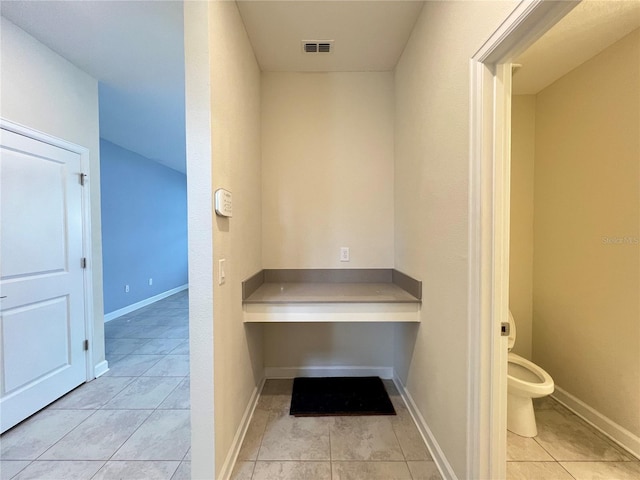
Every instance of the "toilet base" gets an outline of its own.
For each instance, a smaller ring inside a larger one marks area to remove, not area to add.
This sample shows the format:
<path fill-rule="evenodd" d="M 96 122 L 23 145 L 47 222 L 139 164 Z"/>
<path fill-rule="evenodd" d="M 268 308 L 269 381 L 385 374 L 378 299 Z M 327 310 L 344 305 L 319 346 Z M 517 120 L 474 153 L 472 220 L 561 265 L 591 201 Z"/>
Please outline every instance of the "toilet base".
<path fill-rule="evenodd" d="M 508 393 L 507 404 L 507 430 L 524 437 L 535 437 L 537 434 L 537 429 L 532 399 L 531 397 L 525 397 Z"/>

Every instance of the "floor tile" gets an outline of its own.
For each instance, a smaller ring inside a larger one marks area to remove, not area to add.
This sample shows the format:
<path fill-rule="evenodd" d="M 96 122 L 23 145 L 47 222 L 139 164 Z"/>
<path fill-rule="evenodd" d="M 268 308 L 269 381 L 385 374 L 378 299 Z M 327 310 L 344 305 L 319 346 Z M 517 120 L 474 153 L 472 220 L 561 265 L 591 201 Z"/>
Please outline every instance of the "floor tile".
<path fill-rule="evenodd" d="M 298 418 L 287 415 L 272 415 L 267 424 L 258 455 L 258 460 L 330 460 L 329 424 L 325 418 Z"/>
<path fill-rule="evenodd" d="M 165 355 L 169 353 L 177 347 L 183 340 L 179 339 L 167 338 L 155 338 L 150 340 L 135 352 L 138 354 L 160 354 Z"/>
<path fill-rule="evenodd" d="M 12 478 L 31 463 L 31 460 L 24 461 L 0 460 L 0 480 L 8 480 Z"/>
<path fill-rule="evenodd" d="M 536 412 L 538 431 L 537 441 L 556 461 L 625 461 L 633 459 L 618 447 L 596 433 L 585 423 L 576 416 L 568 412 L 564 413 L 556 410 L 549 409 Z"/>
<path fill-rule="evenodd" d="M 424 461 L 433 460 L 427 448 L 421 435 L 412 419 L 410 417 L 408 421 L 402 421 L 392 422 L 392 426 L 402 450 L 405 460 L 420 461 Z"/>
<path fill-rule="evenodd" d="M 258 454 L 269 416 L 267 411 L 256 409 L 251 420 L 238 456 L 238 460 L 256 460 L 258 455 Z"/>
<path fill-rule="evenodd" d="M 293 379 L 270 379 L 265 382 L 256 408 L 276 413 L 287 414 L 289 413 L 293 384 Z"/>
<path fill-rule="evenodd" d="M 390 417 L 393 423 L 415 423 L 409 411 L 401 397 L 398 395 L 389 395 L 396 412 L 396 417 Z"/>
<path fill-rule="evenodd" d="M 189 375 L 189 355 L 167 355 L 156 363 L 153 367 L 150 368 L 141 375 L 145 376 L 175 376 L 184 377 Z"/>
<path fill-rule="evenodd" d="M 166 332 L 163 334 L 166 338 L 179 339 L 189 339 L 189 326 L 174 326 L 168 328 Z"/>
<path fill-rule="evenodd" d="M 48 460 L 108 460 L 113 454 L 145 420 L 151 412 L 147 410 L 98 410 L 90 417 L 43 454 L 39 459 Z"/>
<path fill-rule="evenodd" d="M 172 461 L 108 461 L 91 480 L 171 480 L 178 467 L 180 462 Z"/>
<path fill-rule="evenodd" d="M 387 392 L 389 396 L 398 396 L 400 395 L 394 382 L 392 379 L 382 379 L 384 385 Z"/>
<path fill-rule="evenodd" d="M 102 467 L 105 461 L 80 461 L 75 460 L 71 461 L 34 461 L 17 475 L 13 480 L 82 480 L 91 479 L 96 472 Z"/>
<path fill-rule="evenodd" d="M 142 327 L 137 325 L 133 323 L 116 323 L 110 322 L 105 325 L 105 339 L 109 340 L 110 351 L 113 351 L 113 346 L 118 344 L 113 339 L 130 338 L 139 338 L 131 336 L 135 333 L 141 330 Z"/>
<path fill-rule="evenodd" d="M 131 435 L 113 457 L 112 460 L 182 460 L 190 446 L 190 412 L 183 410 L 157 410 L 151 414 L 147 420 Z"/>
<path fill-rule="evenodd" d="M 251 480 L 331 480 L 331 462 L 316 462 L 276 461 L 257 461 Z"/>
<path fill-rule="evenodd" d="M 190 409 L 190 379 L 188 377 L 181 381 L 174 391 L 160 404 L 159 409 Z M 175 377 L 162 377 L 165 378 L 177 378 Z M 159 377 L 148 377 L 151 378 L 161 378 Z"/>
<path fill-rule="evenodd" d="M 161 325 L 143 325 L 133 330 L 130 336 L 131 338 L 148 339 L 158 339 L 167 338 L 166 333 L 169 327 Z"/>
<path fill-rule="evenodd" d="M 331 426 L 331 459 L 336 460 L 385 460 L 389 461 L 398 460 L 404 460 L 403 454 L 394 431 L 390 418 L 385 416 L 363 416 L 361 417 L 334 417 Z"/>
<path fill-rule="evenodd" d="M 128 355 L 120 355 L 106 354 L 105 357 L 110 367 L 117 363 L 126 357 Z M 104 373 L 100 378 L 105 377 Z"/>
<path fill-rule="evenodd" d="M 558 409 L 560 406 L 558 402 L 549 396 L 537 398 L 532 399 L 535 411 L 541 410 Z"/>
<path fill-rule="evenodd" d="M 232 471 L 230 480 L 252 480 L 252 477 L 255 465 L 255 462 L 251 461 L 237 461 Z"/>
<path fill-rule="evenodd" d="M 572 476 L 559 464 L 555 462 L 507 462 L 507 480 L 574 480 Z"/>
<path fill-rule="evenodd" d="M 181 383 L 182 379 L 178 377 L 139 377 L 132 382 L 113 398 L 102 407 L 105 409 L 154 409 L 160 405 L 176 388 Z"/>
<path fill-rule="evenodd" d="M 267 396 L 272 395 L 286 395 L 291 396 L 293 389 L 293 379 L 270 379 L 266 380 L 262 390 L 261 395 Z"/>
<path fill-rule="evenodd" d="M 146 343 L 149 341 L 145 338 L 118 338 L 111 340 L 105 344 L 105 353 L 108 355 L 116 355 L 129 354 L 133 353 Z"/>
<path fill-rule="evenodd" d="M 640 462 L 634 461 L 632 462 L 561 462 L 562 466 L 577 480 L 636 480 L 640 478 Z"/>
<path fill-rule="evenodd" d="M 332 480 L 413 480 L 406 462 L 346 462 L 338 461 L 332 463 Z"/>
<path fill-rule="evenodd" d="M 408 461 L 407 463 L 413 480 L 443 480 L 438 469 L 433 461 Z"/>
<path fill-rule="evenodd" d="M 138 355 L 132 354 L 122 357 L 117 361 L 109 364 L 109 371 L 103 376 L 140 376 L 164 357 L 161 355 Z"/>
<path fill-rule="evenodd" d="M 511 432 L 507 432 L 507 461 L 554 461 L 554 459 L 538 444 L 534 438 L 530 438 L 522 437 Z"/>
<path fill-rule="evenodd" d="M 191 461 L 182 461 L 178 467 L 174 474 L 171 478 L 171 480 L 191 480 Z"/>
<path fill-rule="evenodd" d="M 0 439 L 0 459 L 5 460 L 34 460 L 68 433 L 88 418 L 95 411 L 87 410 L 53 410 L 45 409 L 2 435 Z"/>
<path fill-rule="evenodd" d="M 47 408 L 52 409 L 98 409 L 120 392 L 136 378 L 134 377 L 115 377 L 103 376 L 82 385 L 70 392 Z"/>
<path fill-rule="evenodd" d="M 177 347 L 170 352 L 168 352 L 172 355 L 189 355 L 190 351 L 189 346 L 189 340 L 183 340 Z"/>

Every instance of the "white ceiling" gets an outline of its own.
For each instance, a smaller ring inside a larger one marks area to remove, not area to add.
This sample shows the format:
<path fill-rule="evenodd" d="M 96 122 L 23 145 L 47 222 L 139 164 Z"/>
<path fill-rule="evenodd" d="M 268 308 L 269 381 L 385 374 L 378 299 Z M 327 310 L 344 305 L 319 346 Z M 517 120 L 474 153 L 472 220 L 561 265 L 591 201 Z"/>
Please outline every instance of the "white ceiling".
<path fill-rule="evenodd" d="M 513 75 L 513 94 L 535 94 L 589 59 L 596 55 L 640 26 L 640 0 L 584 0 L 519 57 L 514 61 L 523 66 Z"/>
<path fill-rule="evenodd" d="M 388 71 L 393 70 L 407 42 L 424 2 L 418 1 L 257 1 L 240 0 L 238 6 L 258 62 L 263 71 Z M 334 40 L 332 54 L 304 54 L 301 47 L 302 40 Z"/>
<path fill-rule="evenodd" d="M 183 41 L 183 6 L 181 1 L 1 1 L 0 9 L 2 15 L 99 81 L 100 121 L 100 135 L 107 140 L 180 171 L 185 172 L 184 56 Z"/>
<path fill-rule="evenodd" d="M 180 171 L 185 172 L 184 69 L 182 1 L 103 1 L 85 0 L 81 1 L 0 1 L 2 15 L 98 80 L 99 84 L 101 137 Z M 417 1 L 257 1 L 239 0 L 238 5 L 259 64 L 264 71 L 388 71 L 395 67 L 424 3 Z M 558 24 L 516 60 L 524 66 L 513 76 L 514 93 L 536 93 L 636 28 L 640 27 L 640 0 L 590 1 L 581 3 Z M 306 55 L 302 53 L 300 40 L 334 40 L 334 54 Z"/>

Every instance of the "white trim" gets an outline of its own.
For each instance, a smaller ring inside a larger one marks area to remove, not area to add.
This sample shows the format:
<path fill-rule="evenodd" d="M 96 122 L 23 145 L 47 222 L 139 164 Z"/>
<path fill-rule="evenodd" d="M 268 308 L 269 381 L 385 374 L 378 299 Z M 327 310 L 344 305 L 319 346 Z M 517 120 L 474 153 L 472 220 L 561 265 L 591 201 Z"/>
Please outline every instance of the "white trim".
<path fill-rule="evenodd" d="M 83 273 L 84 305 L 84 320 L 85 338 L 89 340 L 89 349 L 85 352 L 86 364 L 86 380 L 89 381 L 95 378 L 94 369 L 93 347 L 94 339 L 93 288 L 91 214 L 90 180 L 84 184 L 81 201 L 82 217 L 82 256 L 86 258 L 87 266 Z M 78 154 L 80 158 L 81 171 L 87 175 L 87 180 L 91 179 L 90 166 L 90 151 L 86 148 L 21 124 L 0 118 L 0 128 Z"/>
<path fill-rule="evenodd" d="M 91 340 L 88 342 L 87 359 L 87 380 L 95 379 L 94 356 L 94 349 L 95 337 L 94 333 L 93 284 L 92 239 L 91 216 L 91 178 L 89 150 L 84 148 L 81 154 L 81 170 L 86 175 L 83 190 L 82 206 L 83 212 L 83 257 L 86 258 L 86 267 L 83 272 L 85 293 L 85 317 L 87 321 L 85 329 L 86 339 Z"/>
<path fill-rule="evenodd" d="M 188 289 L 189 285 L 185 284 L 166 291 L 138 302 L 109 313 L 104 315 L 104 321 L 105 323 L 122 316 L 161 300 L 175 294 Z"/>
<path fill-rule="evenodd" d="M 231 478 L 232 472 L 237 460 L 241 447 L 246 435 L 261 393 L 267 377 L 263 377 L 259 384 L 255 387 L 244 413 L 229 450 L 226 458 L 223 464 L 218 478 L 222 480 Z"/>
<path fill-rule="evenodd" d="M 299 367 L 265 367 L 265 378 L 281 378 L 310 377 L 369 376 L 378 376 L 385 379 L 390 379 L 394 378 L 394 371 L 393 367 L 377 366 L 303 366 Z"/>
<path fill-rule="evenodd" d="M 103 361 L 97 364 L 94 369 L 94 377 L 97 378 L 105 374 L 109 369 L 107 360 L 103 360 Z"/>
<path fill-rule="evenodd" d="M 323 323 L 330 322 L 362 322 L 366 323 L 381 322 L 419 322 L 420 303 L 305 303 L 273 304 L 262 303 L 258 304 L 243 304 L 244 323 L 254 322 L 263 323 L 304 322 L 302 323 L 315 322 Z"/>
<path fill-rule="evenodd" d="M 214 313 L 214 252 L 218 247 L 213 241 L 215 225 L 214 219 L 212 187 L 213 183 L 212 166 L 212 113 L 211 76 L 212 60 L 210 50 L 212 31 L 210 24 L 212 5 L 208 2 L 195 2 L 187 1 L 183 3 L 185 68 L 185 111 L 188 229 L 188 264 L 190 288 L 189 304 L 191 402 L 191 443 L 192 447 L 191 478 L 215 478 L 216 466 L 215 405 L 214 358 L 215 353 L 214 324 L 219 322 Z"/>
<path fill-rule="evenodd" d="M 509 120 L 506 95 L 510 94 L 509 86 L 505 84 L 505 68 L 514 57 L 525 50 L 579 3 L 573 0 L 564 2 L 549 2 L 541 0 L 521 1 L 471 59 L 470 74 L 470 99 L 469 264 L 468 320 L 469 330 L 469 396 L 468 401 L 467 474 L 468 478 L 484 478 L 501 479 L 506 477 L 506 443 L 505 439 L 506 411 L 503 395 L 506 383 L 506 362 L 498 327 L 508 308 L 508 237 L 503 237 L 509 226 L 509 191 L 505 176 L 508 172 L 507 139 Z"/>
<path fill-rule="evenodd" d="M 551 396 L 571 411 L 640 460 L 640 437 L 634 434 L 585 403 L 581 400 L 556 385 L 554 392 Z"/>
<path fill-rule="evenodd" d="M 439 471 L 442 478 L 453 480 L 457 478 L 453 469 L 439 445 L 436 439 L 419 410 L 411 395 L 407 390 L 398 376 L 394 374 L 393 380 L 396 387 L 408 409 L 411 416 L 418 429 L 433 460 Z"/>

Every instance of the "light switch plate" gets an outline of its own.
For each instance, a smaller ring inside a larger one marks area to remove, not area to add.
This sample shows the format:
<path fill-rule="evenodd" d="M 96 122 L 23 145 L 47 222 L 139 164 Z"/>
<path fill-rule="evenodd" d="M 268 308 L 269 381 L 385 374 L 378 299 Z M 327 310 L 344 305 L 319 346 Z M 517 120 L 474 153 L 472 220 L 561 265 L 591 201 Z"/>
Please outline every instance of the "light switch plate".
<path fill-rule="evenodd" d="M 226 279 L 226 275 L 225 268 L 226 260 L 224 259 L 220 259 L 219 262 L 218 273 L 219 285 L 223 285 L 225 283 Z"/>

